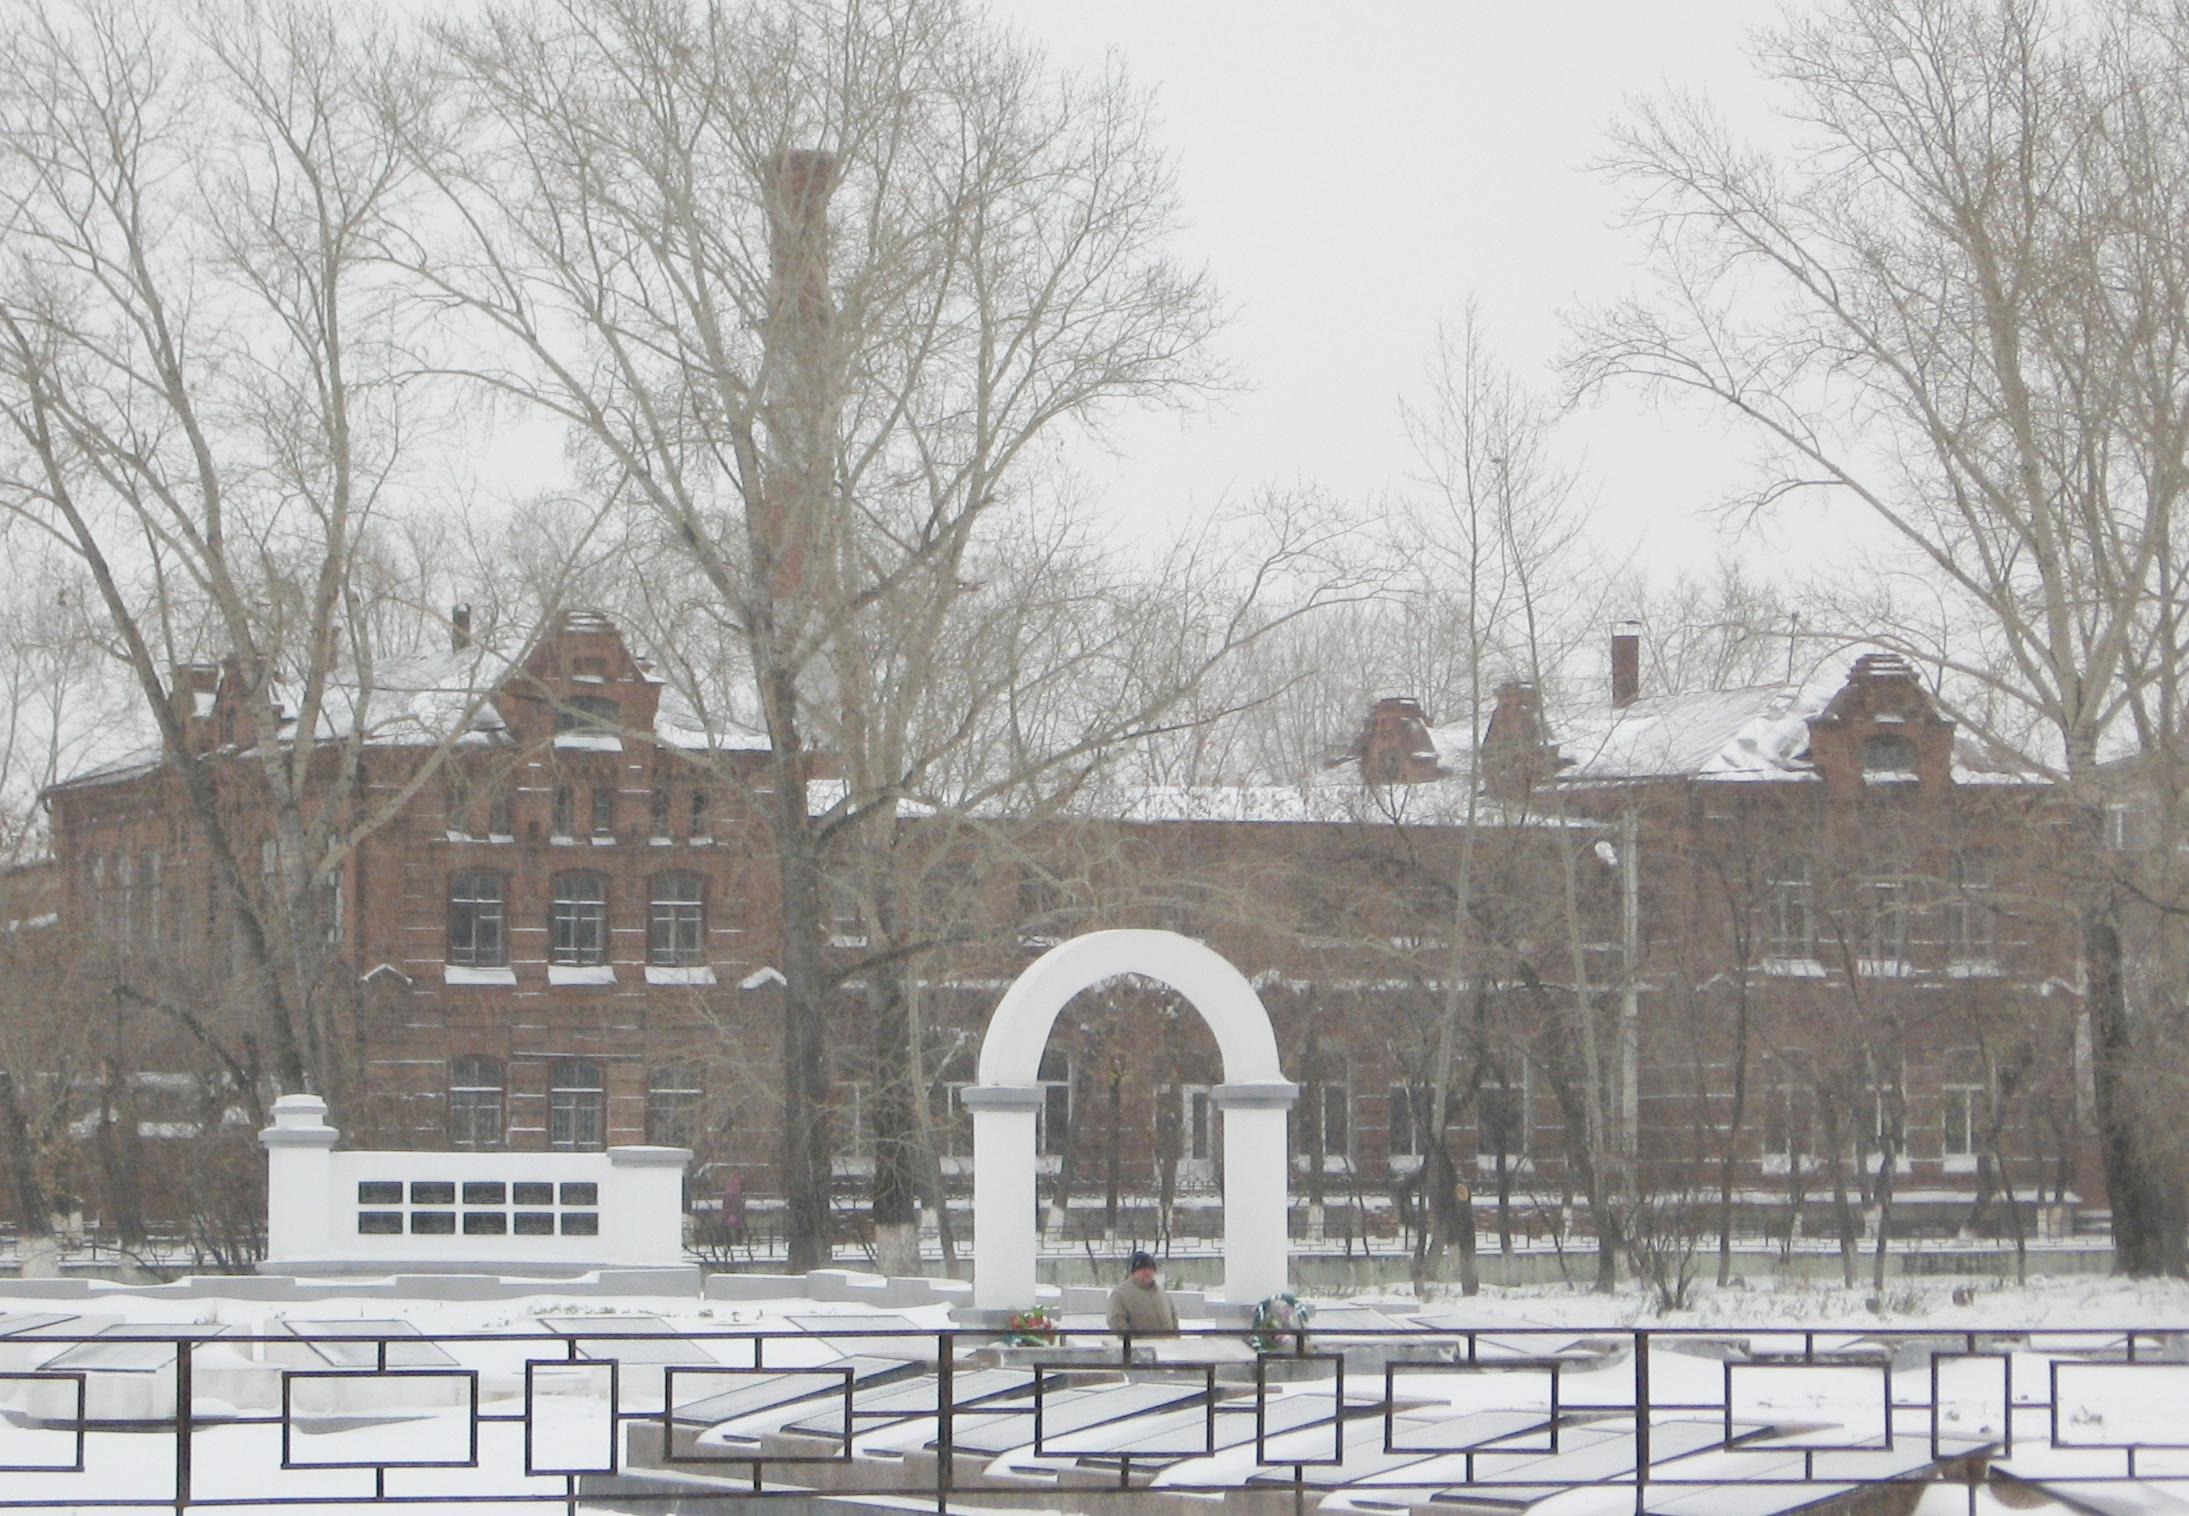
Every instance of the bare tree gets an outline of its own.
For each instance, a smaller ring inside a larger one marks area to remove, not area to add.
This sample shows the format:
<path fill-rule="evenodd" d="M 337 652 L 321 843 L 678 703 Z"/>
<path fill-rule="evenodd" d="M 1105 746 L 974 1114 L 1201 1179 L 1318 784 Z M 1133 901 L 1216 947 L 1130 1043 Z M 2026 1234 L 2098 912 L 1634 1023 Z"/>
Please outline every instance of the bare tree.
<path fill-rule="evenodd" d="M 1581 322 L 1572 373 L 1582 387 L 1617 382 L 1698 394 L 1745 420 L 1784 464 L 1745 504 L 1758 509 L 1805 489 L 1857 502 L 1906 558 L 1949 637 L 1901 639 L 1910 653 L 1943 666 L 1962 718 L 2057 775 L 2097 844 L 2101 749 L 2114 737 L 2147 740 L 2180 652 L 2175 524 L 2189 424 L 2189 96 L 2179 64 L 2180 16 L 2111 3 L 2074 16 L 2044 0 L 1846 0 L 1761 36 L 1755 57 L 1810 143 L 1797 161 L 1743 146 L 1701 103 L 1681 98 L 1642 106 L 1616 130 L 1607 167 L 1632 193 L 1635 225 L 1652 239 L 1658 288 Z M 2121 1268 L 2140 1275 L 2184 1267 L 2184 1209 L 2158 1172 L 2127 1076 L 2145 1050 L 2121 992 L 2120 892 L 2104 869 L 2065 881 L 2081 903 L 2095 1052 L 2097 1111 Z"/>
<path fill-rule="evenodd" d="M 1528 777 L 1494 774 L 1478 760 L 1491 715 L 1491 690 L 1501 681 L 1523 681 L 1540 694 L 1561 679 L 1567 654 L 1593 608 L 1557 585 L 1580 578 L 1579 539 L 1583 523 L 1575 479 L 1555 456 L 1552 408 L 1503 367 L 1491 351 L 1479 312 L 1471 304 L 1456 324 L 1441 329 L 1419 393 L 1402 401 L 1402 416 L 1418 469 L 1400 553 L 1419 575 L 1408 591 L 1424 620 L 1438 628 L 1449 668 L 1439 678 L 1454 699 L 1449 717 L 1467 739 L 1455 744 L 1466 793 L 1453 880 L 1449 964 L 1428 1083 L 1427 1193 L 1441 1239 L 1461 1235 L 1463 1265 L 1471 1269 L 1472 1216 L 1459 1214 L 1453 1196 L 1458 1177 L 1445 1136 L 1462 1042 L 1471 1019 L 1468 985 L 1480 973 L 1483 945 L 1475 940 L 1476 847 L 1488 791 L 1525 792 Z M 1604 1055 L 1585 957 L 1577 845 L 1560 825 L 1554 786 L 1545 786 L 1529 803 L 1550 808 L 1561 859 L 1558 918 L 1568 961 L 1557 970 L 1529 962 L 1521 970 L 1539 1001 L 1566 985 L 1573 1000 L 1564 1010 L 1581 1070 L 1577 1101 L 1582 1148 L 1578 1155 L 1600 1241 L 1599 1284 L 1609 1289 L 1618 1263 L 1609 1186 L 1615 1183 L 1610 1079 L 1617 1065 Z"/>
<path fill-rule="evenodd" d="M 12 10 L 0 56 L 0 204 L 10 253 L 0 280 L 0 502 L 16 532 L 58 547 L 81 571 L 99 628 L 159 736 L 155 760 L 179 791 L 241 942 L 253 1015 L 231 1034 L 147 981 L 132 993 L 217 1041 L 247 1109 L 261 1107 L 264 1081 L 344 1095 L 347 991 L 331 970 L 324 883 L 358 836 L 411 794 L 362 806 L 359 772 L 376 696 L 374 614 L 392 590 L 360 569 L 418 423 L 396 345 L 387 277 L 369 255 L 403 209 L 406 174 L 388 119 L 416 102 L 419 85 L 386 38 L 324 6 L 278 0 L 165 14 L 152 5 L 37 5 Z M 242 724 L 226 741 L 244 757 L 212 764 L 190 732 L 190 665 L 225 670 Z M 252 804 L 221 792 L 240 782 Z"/>
<path fill-rule="evenodd" d="M 1180 678 L 1147 673 L 1165 632 L 1180 633 L 1191 666 L 1264 629 L 1268 600 L 1314 553 L 1323 528 L 1277 526 L 1246 561 L 1209 559 L 1163 586 L 1165 620 L 1114 588 L 1034 600 L 1039 614 L 1081 616 L 1092 632 L 1050 680 L 1082 672 L 1135 675 L 1082 705 L 1019 698 L 1033 669 L 991 667 L 968 649 L 1037 613 L 983 592 L 997 541 L 1040 542 L 1005 523 L 1034 515 L 1059 483 L 1054 449 L 1122 404 L 1179 404 L 1221 378 L 1205 350 L 1218 313 L 1211 284 L 1165 253 L 1177 216 L 1170 170 L 1153 142 L 1146 98 L 1114 70 L 1068 77 L 952 0 L 755 0 L 755 4 L 612 2 L 519 7 L 440 32 L 444 109 L 413 122 L 412 157 L 444 199 L 444 223 L 397 260 L 473 326 L 472 378 L 570 427 L 585 477 L 650 520 L 655 545 L 688 565 L 706 593 L 691 609 L 712 634 L 700 657 L 767 745 L 763 802 L 775 842 L 785 979 L 784 1164 L 794 1265 L 825 1257 L 831 1142 L 825 1125 L 832 994 L 847 971 L 825 951 L 833 893 L 844 891 L 866 919 L 868 1020 L 907 1028 L 901 976 L 876 971 L 920 943 L 888 868 L 908 800 L 1001 805 L 1143 726 L 1175 720 Z M 985 726 L 1016 746 L 1005 769 L 942 761 L 947 733 Z M 911 1221 L 911 1183 L 883 1180 L 876 1220 L 901 1231 Z"/>

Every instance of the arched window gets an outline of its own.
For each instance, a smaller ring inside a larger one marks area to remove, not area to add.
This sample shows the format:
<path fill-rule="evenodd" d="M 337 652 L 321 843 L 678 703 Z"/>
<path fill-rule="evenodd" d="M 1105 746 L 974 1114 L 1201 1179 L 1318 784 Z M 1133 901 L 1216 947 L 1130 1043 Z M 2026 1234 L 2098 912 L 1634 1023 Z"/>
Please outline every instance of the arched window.
<path fill-rule="evenodd" d="M 449 893 L 447 962 L 455 965 L 475 967 L 501 967 L 507 965 L 506 881 L 500 873 L 467 869 L 452 874 Z"/>
<path fill-rule="evenodd" d="M 554 875 L 550 951 L 552 964 L 590 966 L 605 963 L 607 933 L 605 881 L 601 875 L 589 872 L 567 872 Z"/>
<path fill-rule="evenodd" d="M 450 1060 L 448 1068 L 448 1134 L 451 1147 L 463 1150 L 498 1150 L 505 1145 L 503 1068 L 497 1060 L 481 1056 L 467 1055 Z"/>
<path fill-rule="evenodd" d="M 1862 759 L 1865 778 L 1897 779 L 1914 778 L 1917 772 L 1917 757 L 1915 744 L 1909 737 L 1895 733 L 1877 733 L 1864 742 Z"/>
<path fill-rule="evenodd" d="M 1801 853 L 1787 853 L 1774 860 L 1768 882 L 1767 921 L 1769 955 L 1778 958 L 1807 959 L 1814 955 L 1814 910 L 1810 859 Z"/>
<path fill-rule="evenodd" d="M 605 1082 L 601 1064 L 586 1060 L 557 1060 L 552 1064 L 549 1104 L 549 1148 L 562 1151 L 595 1151 L 605 1147 Z"/>
<path fill-rule="evenodd" d="M 651 883 L 648 940 L 648 963 L 666 967 L 690 967 L 705 963 L 704 881 L 696 874 L 685 872 L 666 872 L 653 876 Z"/>

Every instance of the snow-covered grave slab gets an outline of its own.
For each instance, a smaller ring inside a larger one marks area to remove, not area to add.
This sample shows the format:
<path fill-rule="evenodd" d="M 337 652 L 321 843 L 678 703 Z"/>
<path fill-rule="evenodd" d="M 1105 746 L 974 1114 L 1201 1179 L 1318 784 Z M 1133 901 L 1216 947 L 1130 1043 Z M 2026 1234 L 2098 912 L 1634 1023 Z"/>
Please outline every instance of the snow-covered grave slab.
<path fill-rule="evenodd" d="M 937 1355 L 937 1340 L 931 1328 L 923 1332 L 911 1317 L 897 1314 L 837 1315 L 791 1315 L 787 1319 L 800 1330 L 810 1334 L 842 1354 L 933 1362 Z"/>
<path fill-rule="evenodd" d="M 1448 1454 L 1492 1448 L 1521 1439 L 1539 1440 L 1547 1434 L 1550 1421 L 1533 1411 L 1476 1411 L 1439 1416 L 1424 1412 L 1392 1415 L 1388 1428 L 1380 1416 L 1349 1425 L 1343 1452 L 1338 1462 L 1304 1470 L 1303 1481 L 1314 1488 L 1330 1488 L 1359 1483 Z M 1243 1473 L 1244 1485 L 1292 1485 L 1292 1469 L 1255 1469 Z"/>
<path fill-rule="evenodd" d="M 42 1375 L 78 1373 L 85 1375 L 86 1415 L 93 1421 L 147 1423 L 171 1420 L 175 1414 L 177 1339 L 190 1339 L 201 1344 L 224 1335 L 229 1329 L 220 1325 L 121 1321 L 109 1324 L 89 1334 L 92 1340 L 68 1345 L 37 1366 Z M 206 1366 L 216 1376 L 235 1377 L 236 1371 L 247 1367 L 246 1361 L 232 1354 L 208 1359 Z"/>
<path fill-rule="evenodd" d="M 264 1345 L 266 1360 L 287 1367 L 310 1369 L 453 1368 L 457 1362 L 442 1345 L 422 1339 L 415 1324 L 406 1319 L 389 1318 L 336 1319 L 283 1319 L 274 1324 L 277 1330 L 300 1339 L 294 1344 L 275 1342 Z"/>

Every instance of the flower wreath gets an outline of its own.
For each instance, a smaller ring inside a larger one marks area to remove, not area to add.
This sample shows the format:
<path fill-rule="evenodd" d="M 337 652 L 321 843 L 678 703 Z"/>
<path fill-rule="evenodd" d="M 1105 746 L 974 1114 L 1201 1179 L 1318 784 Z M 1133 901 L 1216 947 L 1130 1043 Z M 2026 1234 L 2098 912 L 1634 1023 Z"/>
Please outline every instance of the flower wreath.
<path fill-rule="evenodd" d="M 1012 1314 L 1007 1322 L 1006 1345 L 1024 1347 L 1049 1345 L 1056 1341 L 1056 1319 L 1048 1307 L 1037 1305 Z"/>
<path fill-rule="evenodd" d="M 1246 1340 L 1257 1352 L 1267 1354 L 1287 1351 L 1295 1341 L 1304 1345 L 1306 1328 L 1314 1308 L 1288 1291 L 1270 1296 L 1256 1305 L 1251 1320 L 1252 1330 Z"/>

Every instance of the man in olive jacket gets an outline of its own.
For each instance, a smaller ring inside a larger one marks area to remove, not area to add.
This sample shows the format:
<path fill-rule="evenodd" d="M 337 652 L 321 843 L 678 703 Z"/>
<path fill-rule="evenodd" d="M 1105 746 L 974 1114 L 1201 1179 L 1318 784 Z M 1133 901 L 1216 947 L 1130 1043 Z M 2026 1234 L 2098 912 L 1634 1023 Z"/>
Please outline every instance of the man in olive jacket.
<path fill-rule="evenodd" d="M 1179 1329 L 1175 1306 L 1157 1281 L 1156 1262 L 1146 1251 L 1137 1251 L 1130 1257 L 1128 1279 L 1111 1291 L 1107 1306 L 1107 1325 L 1112 1332 L 1137 1336 L 1173 1334 Z"/>

